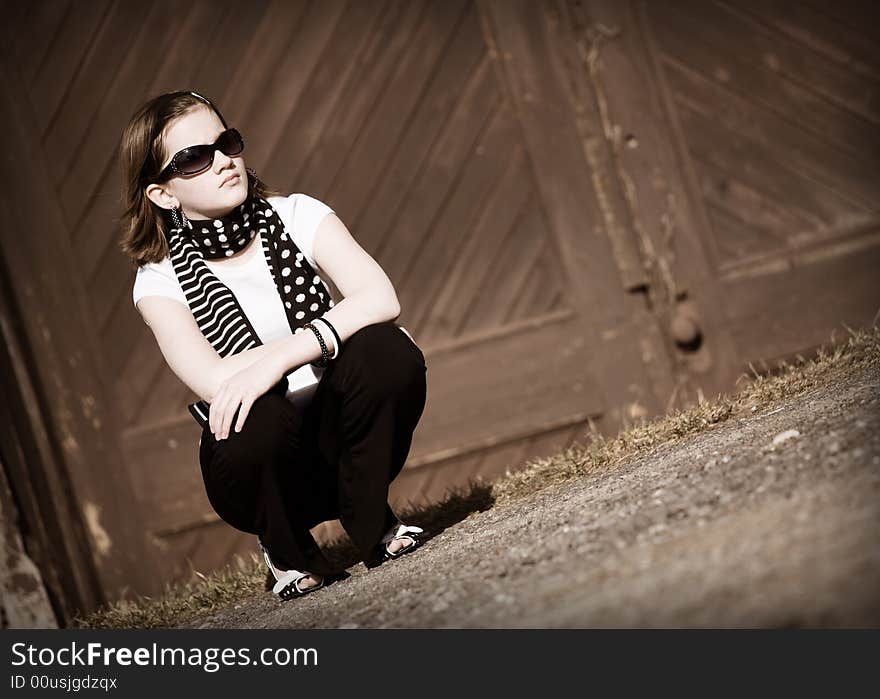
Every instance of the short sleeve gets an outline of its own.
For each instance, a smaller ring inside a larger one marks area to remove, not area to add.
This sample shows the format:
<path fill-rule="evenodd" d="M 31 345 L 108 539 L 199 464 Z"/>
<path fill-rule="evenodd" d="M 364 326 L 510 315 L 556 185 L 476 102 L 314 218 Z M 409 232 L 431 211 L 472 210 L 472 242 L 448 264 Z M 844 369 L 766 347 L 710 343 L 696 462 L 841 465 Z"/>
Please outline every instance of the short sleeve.
<path fill-rule="evenodd" d="M 317 199 L 302 193 L 291 194 L 294 202 L 293 215 L 293 240 L 311 265 L 317 268 L 314 255 L 314 244 L 316 233 L 320 224 L 327 214 L 335 213 L 328 205 Z"/>
<path fill-rule="evenodd" d="M 136 274 L 133 289 L 133 301 L 136 307 L 140 299 L 146 296 L 162 296 L 174 299 L 188 308 L 188 303 L 184 293 L 180 286 L 170 260 L 167 256 L 161 263 L 148 263 L 140 267 Z"/>

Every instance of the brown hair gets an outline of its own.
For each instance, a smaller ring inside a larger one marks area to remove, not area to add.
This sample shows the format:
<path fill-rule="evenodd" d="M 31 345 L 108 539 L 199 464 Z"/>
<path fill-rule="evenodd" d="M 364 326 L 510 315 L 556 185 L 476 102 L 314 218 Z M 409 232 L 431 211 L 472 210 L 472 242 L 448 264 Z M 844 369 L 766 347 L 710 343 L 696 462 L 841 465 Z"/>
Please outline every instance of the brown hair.
<path fill-rule="evenodd" d="M 172 121 L 197 108 L 213 109 L 226 129 L 228 125 L 219 110 L 210 99 L 190 91 L 175 91 L 154 97 L 139 108 L 124 129 L 119 150 L 123 183 L 122 200 L 124 208 L 120 220 L 124 231 L 120 244 L 122 251 L 138 266 L 151 262 L 160 262 L 170 253 L 166 235 L 171 227 L 164 216 L 168 214 L 146 196 L 145 188 L 157 178 L 165 158 L 165 128 Z M 264 185 L 252 170 L 248 170 L 248 196 L 255 194 L 264 198 L 282 194 Z"/>

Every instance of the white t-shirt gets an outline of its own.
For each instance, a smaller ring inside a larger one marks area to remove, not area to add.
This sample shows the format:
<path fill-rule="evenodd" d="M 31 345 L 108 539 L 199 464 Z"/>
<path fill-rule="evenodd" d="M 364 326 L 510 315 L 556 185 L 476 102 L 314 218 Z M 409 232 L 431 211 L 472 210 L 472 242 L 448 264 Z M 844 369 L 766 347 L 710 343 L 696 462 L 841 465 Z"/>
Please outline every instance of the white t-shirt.
<path fill-rule="evenodd" d="M 242 257 L 218 262 L 206 259 L 205 263 L 212 273 L 232 291 L 262 342 L 267 343 L 292 333 L 259 239 L 255 238 Z M 286 197 L 271 197 L 267 199 L 277 211 L 293 241 L 319 275 L 325 276 L 315 261 L 313 253 L 315 234 L 323 218 L 334 211 L 321 201 L 302 193 L 294 193 Z M 156 295 L 174 299 L 189 309 L 186 297 L 177 279 L 170 256 L 158 263 L 147 263 L 137 270 L 133 290 L 134 306 L 145 296 Z M 297 404 L 308 404 L 324 371 L 308 363 L 287 374 L 288 385 L 287 398 Z M 327 294 L 331 298 L 330 290 L 321 280 Z M 411 338 L 405 328 L 398 326 Z"/>

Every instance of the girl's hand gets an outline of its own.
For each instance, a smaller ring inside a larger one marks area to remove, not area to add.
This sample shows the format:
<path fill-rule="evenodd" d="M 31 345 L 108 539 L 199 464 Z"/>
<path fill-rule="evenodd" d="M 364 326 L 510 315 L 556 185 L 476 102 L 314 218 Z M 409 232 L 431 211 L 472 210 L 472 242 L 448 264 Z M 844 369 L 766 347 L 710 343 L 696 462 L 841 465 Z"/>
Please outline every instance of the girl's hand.
<path fill-rule="evenodd" d="M 239 414 L 235 426 L 235 431 L 240 432 L 251 407 L 255 400 L 265 393 L 280 380 L 284 373 L 275 363 L 264 357 L 225 380 L 211 402 L 209 412 L 209 425 L 216 439 L 221 440 L 228 437 L 232 420 L 240 406 Z"/>

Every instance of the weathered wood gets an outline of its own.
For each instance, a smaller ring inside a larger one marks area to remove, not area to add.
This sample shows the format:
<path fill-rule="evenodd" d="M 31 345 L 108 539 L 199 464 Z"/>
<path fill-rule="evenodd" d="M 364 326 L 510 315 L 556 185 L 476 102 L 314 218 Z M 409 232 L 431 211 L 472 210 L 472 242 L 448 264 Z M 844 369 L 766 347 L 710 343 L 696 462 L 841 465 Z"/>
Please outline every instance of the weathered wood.
<path fill-rule="evenodd" d="M 485 3 L 478 3 L 484 19 L 484 34 L 506 94 L 520 121 L 546 215 L 559 256 L 560 273 L 566 280 L 571 300 L 578 313 L 589 352 L 590 374 L 595 377 L 608 404 L 604 419 L 609 425 L 620 426 L 628 409 L 614 401 L 628 395 L 650 412 L 658 410 L 672 389 L 667 380 L 655 385 L 646 370 L 640 344 L 654 339 L 630 321 L 637 316 L 643 326 L 657 321 L 645 313 L 642 299 L 619 292 L 626 287 L 612 245 L 605 232 L 608 197 L 600 198 L 596 191 L 597 182 L 591 168 L 601 166 L 606 160 L 586 158 L 583 141 L 588 126 L 578 121 L 575 113 L 584 113 L 588 105 L 571 106 L 571 98 L 564 87 L 571 74 L 566 62 L 572 50 L 570 33 L 556 25 L 548 25 L 546 7 L 535 3 Z M 657 346 L 649 354 L 658 362 L 668 361 L 663 349 Z M 596 143 L 588 147 L 601 152 L 606 144 Z M 621 221 L 626 212 L 616 211 L 614 216 Z M 605 182 L 613 180 L 613 174 L 604 173 Z M 603 139 L 603 133 L 594 133 L 590 138 Z"/>
<path fill-rule="evenodd" d="M 845 250 L 837 257 L 822 259 L 818 254 L 822 250 L 789 254 L 785 267 L 761 275 L 733 279 L 725 282 L 724 287 L 729 296 L 737 300 L 724 310 L 737 348 L 741 371 L 747 371 L 749 362 L 756 364 L 762 360 L 793 359 L 798 352 L 806 352 L 828 341 L 832 329 L 839 335 L 847 332 L 843 324 L 853 328 L 870 326 L 880 307 L 880 236 L 875 234 L 872 245 L 849 253 Z"/>
<path fill-rule="evenodd" d="M 10 487 L 4 472 L 4 463 L 0 458 L 0 628 L 57 628 L 58 624 L 54 614 L 38 568 L 25 549 L 17 524 L 20 520 Z"/>
<path fill-rule="evenodd" d="M 6 262 L 14 304 L 21 319 L 20 336 L 33 354 L 36 391 L 44 407 L 54 448 L 68 482 L 66 498 L 73 497 L 88 541 L 91 559 L 77 564 L 96 568 L 100 589 L 92 592 L 107 597 L 122 594 L 143 571 L 153 572 L 151 554 L 141 537 L 139 514 L 123 468 L 112 404 L 102 392 L 103 381 L 99 368 L 99 352 L 81 284 L 69 265 L 74 256 L 39 142 L 32 128 L 33 119 L 15 67 L 4 50 L 0 67 L 6 89 L 0 99 L 0 123 L 10 139 L 2 167 L 3 192 L 0 196 L 0 210 L 6 221 L 20 222 L 16 227 L 7 226 L 0 233 L 0 250 Z"/>
<path fill-rule="evenodd" d="M 66 496 L 67 480 L 57 457 L 34 384 L 32 371 L 16 331 L 20 324 L 10 303 L 11 299 L 4 283 L 0 296 L 0 327 L 2 338 L 0 345 L 0 383 L 3 387 L 4 400 L 0 402 L 0 452 L 3 456 L 4 477 L 14 491 L 14 501 L 3 507 L 8 528 L 24 531 L 24 545 L 28 556 L 39 569 L 41 582 L 51 593 L 57 612 L 57 623 L 64 623 L 72 617 L 76 610 L 93 608 L 100 599 L 81 522 Z"/>

